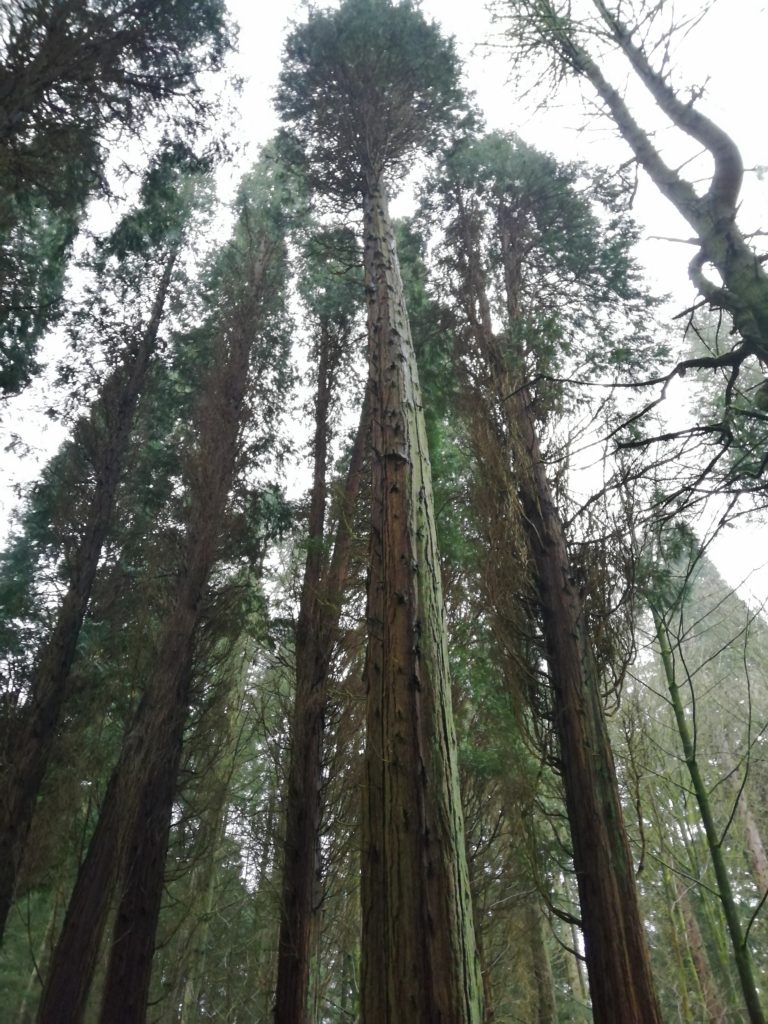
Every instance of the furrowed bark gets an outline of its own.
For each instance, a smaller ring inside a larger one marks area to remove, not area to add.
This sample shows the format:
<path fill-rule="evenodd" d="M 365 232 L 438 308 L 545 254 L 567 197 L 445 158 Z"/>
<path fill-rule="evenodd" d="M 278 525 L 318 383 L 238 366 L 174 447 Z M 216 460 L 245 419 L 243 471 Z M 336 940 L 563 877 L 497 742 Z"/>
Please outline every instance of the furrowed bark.
<path fill-rule="evenodd" d="M 368 616 L 369 637 L 365 673 L 368 700 L 362 865 L 363 950 L 362 977 L 362 1020 L 367 1024 L 478 1024 L 482 1017 L 482 985 L 474 937 L 459 790 L 438 553 L 436 543 L 430 469 L 418 377 L 384 186 L 380 178 L 371 174 L 364 199 L 365 279 L 367 293 L 373 469 Z"/>
<path fill-rule="evenodd" d="M 521 510 L 521 518 L 540 614 L 553 700 L 554 718 L 579 897 L 594 1020 L 598 1024 L 661 1024 L 622 813 L 614 763 L 606 729 L 595 668 L 585 630 L 583 608 L 572 571 L 565 534 L 542 459 L 531 396 L 512 373 L 493 329 L 484 273 L 467 212 L 460 203 L 468 297 L 467 305 L 475 344 L 490 373 L 492 401 L 502 417 Z M 517 318 L 523 253 L 519 226 L 503 208 L 498 219 L 510 324 Z M 523 353 L 517 353 L 522 368 Z"/>
<path fill-rule="evenodd" d="M 6 739 L 2 780 L 0 784 L 0 932 L 2 936 L 12 902 L 38 795 L 50 758 L 68 691 L 68 681 L 103 546 L 111 524 L 117 488 L 121 478 L 136 410 L 155 347 L 178 249 L 168 255 L 147 327 L 123 367 L 107 383 L 100 401 L 110 432 L 97 456 L 95 485 L 83 538 L 72 559 L 71 582 L 60 606 L 52 632 L 39 656 L 30 685 L 30 696 L 19 723 L 15 724 Z"/>
<path fill-rule="evenodd" d="M 138 850 L 144 840 L 140 836 L 144 803 L 154 786 L 160 804 L 168 795 L 161 790 L 189 709 L 189 692 L 195 633 L 199 624 L 204 593 L 215 559 L 223 513 L 234 472 L 239 426 L 247 382 L 252 322 L 230 324 L 226 358 L 212 377 L 200 413 L 201 427 L 199 445 L 190 483 L 191 507 L 176 590 L 160 645 L 154 669 L 115 768 L 85 860 L 81 866 L 41 1000 L 37 1024 L 81 1024 L 112 897 L 125 868 L 132 842 Z M 147 958 L 146 930 L 141 929 L 141 915 L 153 912 L 140 893 L 127 894 L 120 908 L 131 911 L 132 921 L 123 916 L 119 955 L 111 963 L 123 975 L 136 979 L 151 968 L 151 957 Z M 253 300 L 257 305 L 269 259 L 269 249 L 263 245 L 254 268 Z M 148 867 L 140 865 L 129 881 L 142 886 L 152 900 L 158 874 L 151 883 L 143 873 Z M 134 1015 L 120 1020 L 144 1021 L 146 1006 L 134 1006 Z M 147 849 L 155 858 L 153 865 L 162 880 L 163 865 L 156 851 Z"/>

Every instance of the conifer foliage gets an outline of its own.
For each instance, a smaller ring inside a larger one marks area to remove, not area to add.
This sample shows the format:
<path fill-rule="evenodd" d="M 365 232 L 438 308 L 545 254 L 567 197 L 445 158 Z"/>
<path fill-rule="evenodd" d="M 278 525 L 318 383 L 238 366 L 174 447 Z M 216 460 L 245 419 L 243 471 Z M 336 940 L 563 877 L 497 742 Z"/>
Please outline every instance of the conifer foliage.
<path fill-rule="evenodd" d="M 21 1024 L 501 1024 L 639 1024 L 765 1021 L 761 976 L 768 967 L 767 630 L 764 615 L 729 592 L 708 560 L 702 522 L 715 497 L 717 524 L 755 513 L 765 489 L 761 434 L 762 270 L 734 223 L 722 167 L 688 211 L 724 287 L 703 297 L 733 317 L 737 346 L 721 352 L 710 321 L 691 311 L 701 342 L 716 352 L 676 364 L 727 369 L 726 393 L 702 392 L 700 406 L 717 419 L 719 453 L 705 467 L 682 465 L 643 388 L 666 381 L 665 362 L 681 355 L 636 262 L 625 175 L 540 153 L 510 130 L 486 133 L 464 90 L 455 46 L 414 0 L 343 0 L 326 9 L 310 5 L 287 31 L 275 103 L 282 125 L 223 208 L 215 192 L 222 147 L 209 86 L 235 39 L 223 0 L 12 0 L 0 17 L 0 374 L 11 431 L 14 403 L 39 392 L 68 435 L 21 499 L 0 566 L 0 1015 Z M 706 126 L 650 73 L 631 30 L 600 0 L 590 22 L 555 0 L 498 1 L 521 57 L 555 52 L 558 68 L 598 83 L 591 40 L 614 41 L 690 135 Z M 389 201 L 414 169 L 423 171 L 415 217 L 393 221 Z M 38 343 L 55 322 L 62 360 L 37 379 Z M 112 228 L 92 234 L 84 210 L 95 195 L 113 199 Z M 109 145 L 129 141 L 119 202 Z M 132 143 L 140 129 L 155 151 L 147 158 Z M 663 4 L 636 4 L 651 25 Z"/>

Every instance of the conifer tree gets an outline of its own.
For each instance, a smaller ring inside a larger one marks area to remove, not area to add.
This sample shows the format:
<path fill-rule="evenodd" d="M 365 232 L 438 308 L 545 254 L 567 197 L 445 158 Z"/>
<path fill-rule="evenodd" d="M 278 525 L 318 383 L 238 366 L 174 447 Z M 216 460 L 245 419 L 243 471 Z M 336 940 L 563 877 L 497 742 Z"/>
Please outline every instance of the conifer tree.
<path fill-rule="evenodd" d="M 337 11 L 315 12 L 288 39 L 277 105 L 314 185 L 326 194 L 362 208 L 373 463 L 367 660 L 365 674 L 368 700 L 362 865 L 363 956 L 361 988 L 362 1017 L 368 1024 L 434 1021 L 477 1022 L 481 1014 L 481 990 L 473 930 L 464 843 L 430 468 L 418 376 L 388 206 L 388 183 L 415 151 L 435 143 L 453 123 L 462 104 L 453 49 L 410 3 L 393 4 L 387 0 L 347 0 Z"/>
<path fill-rule="evenodd" d="M 139 0 L 112 0 L 94 5 L 84 0 L 14 0 L 5 5 L 0 26 L 0 394 L 12 394 L 22 389 L 36 369 L 34 353 L 43 331 L 58 315 L 68 255 L 88 197 L 105 191 L 106 136 L 111 130 L 137 134 L 152 116 L 165 119 L 170 137 L 191 139 L 214 108 L 198 87 L 198 75 L 220 68 L 234 38 L 221 0 L 162 0 L 154 4 Z"/>
<path fill-rule="evenodd" d="M 309 499 L 307 553 L 295 634 L 296 694 L 291 724 L 290 755 L 286 793 L 286 826 L 275 1013 L 276 1021 L 301 1021 L 304 1017 L 307 1000 L 312 935 L 315 928 L 323 778 L 323 736 L 328 696 L 328 678 L 345 579 L 352 516 L 363 468 L 362 463 L 369 427 L 366 401 L 359 425 L 338 518 L 338 526 L 332 555 L 329 559 L 326 519 L 328 462 L 334 410 L 338 409 L 342 376 L 360 297 L 359 283 L 349 273 L 355 266 L 355 241 L 344 232 L 328 232 L 311 235 L 302 268 L 300 287 L 314 327 L 313 352 L 316 363 L 312 452 L 313 479 Z M 344 267 L 352 251 L 353 263 Z"/>
<path fill-rule="evenodd" d="M 631 322 L 648 309 L 636 286 L 628 250 L 633 234 L 616 219 L 602 234 L 588 204 L 574 193 L 575 168 L 563 168 L 517 141 L 496 135 L 457 146 L 445 162 L 441 179 L 435 185 L 449 214 L 450 265 L 460 305 L 465 368 L 471 364 L 476 398 L 476 416 L 488 418 L 477 457 L 504 462 L 509 502 L 519 502 L 519 520 L 531 581 L 531 597 L 540 617 L 542 646 L 552 690 L 552 727 L 557 743 L 556 763 L 563 780 L 595 1021 L 658 1024 L 659 1016 L 614 767 L 601 700 L 601 683 L 590 630 L 590 618 L 541 448 L 539 424 L 559 402 L 544 386 L 534 390 L 530 383 L 534 373 L 547 377 L 564 361 L 559 349 L 585 342 L 612 345 L 614 354 L 621 351 L 620 303 Z M 495 297 L 505 312 L 502 332 L 494 327 L 492 310 Z M 562 301 L 572 287 L 566 308 L 553 307 L 549 290 Z M 602 346 L 596 358 L 607 363 L 612 358 Z M 610 295 L 610 316 L 600 315 Z M 498 448 L 497 454 L 483 450 L 483 444 Z"/>
<path fill-rule="evenodd" d="M 82 521 L 74 525 L 77 539 L 66 544 L 62 574 L 67 585 L 49 634 L 41 643 L 28 679 L 16 682 L 23 692 L 23 705 L 3 722 L 0 803 L 0 935 L 6 921 L 37 798 L 67 698 L 68 683 L 103 547 L 111 527 L 118 486 L 124 472 L 137 407 L 154 359 L 176 265 L 194 207 L 194 186 L 189 176 L 195 163 L 183 149 L 168 149 L 157 157 L 145 178 L 139 205 L 122 219 L 111 235 L 100 243 L 93 268 L 98 284 L 85 305 L 70 321 L 73 344 L 103 345 L 113 368 L 89 414 L 77 423 L 74 439 L 57 458 L 70 463 L 75 486 Z M 155 292 L 151 305 L 143 310 L 141 299 L 151 281 Z M 139 315 L 124 319 L 124 308 L 135 307 Z M 103 336 L 92 337 L 96 323 L 103 329 Z"/>
<path fill-rule="evenodd" d="M 244 417 L 252 357 L 258 395 L 267 394 L 275 375 L 280 375 L 283 348 L 270 328 L 270 313 L 280 314 L 285 255 L 282 221 L 285 198 L 273 165 L 266 158 L 239 192 L 237 231 L 211 268 L 209 317 L 205 327 L 209 337 L 211 362 L 197 411 L 198 439 L 185 467 L 188 496 L 184 532 L 171 600 L 159 637 L 154 665 L 113 771 L 88 850 L 80 870 L 42 996 L 38 1018 L 41 1024 L 82 1020 L 113 892 L 122 881 L 121 910 L 129 936 L 118 933 L 106 986 L 103 1014 L 105 1020 L 143 1021 L 146 1014 L 152 952 L 162 890 L 163 868 L 192 683 L 195 643 L 202 617 L 207 586 L 219 553 L 223 518 L 237 463 L 238 441 Z M 266 415 L 275 414 L 272 399 Z"/>

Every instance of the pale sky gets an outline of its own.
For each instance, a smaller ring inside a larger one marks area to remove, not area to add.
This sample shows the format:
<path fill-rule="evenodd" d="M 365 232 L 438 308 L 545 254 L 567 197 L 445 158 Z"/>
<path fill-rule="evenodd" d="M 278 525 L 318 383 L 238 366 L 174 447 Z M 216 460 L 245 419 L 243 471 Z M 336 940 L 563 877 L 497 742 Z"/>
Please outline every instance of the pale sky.
<path fill-rule="evenodd" d="M 466 68 L 466 81 L 485 117 L 489 129 L 515 130 L 528 142 L 565 159 L 585 159 L 595 163 L 618 164 L 630 155 L 607 121 L 593 112 L 585 116 L 579 86 L 571 83 L 563 95 L 547 97 L 548 110 L 536 105 L 543 97 L 537 89 L 524 100 L 515 94 L 508 52 L 482 1 L 423 0 L 421 8 L 455 38 Z M 742 151 L 747 168 L 768 164 L 768 133 L 766 129 L 764 69 L 768 29 L 767 0 L 719 0 L 681 46 L 675 59 L 676 81 L 695 86 L 706 84 L 708 92 L 700 107 L 732 134 Z M 229 0 L 230 13 L 241 26 L 239 51 L 232 68 L 246 80 L 238 101 L 239 123 L 232 135 L 248 147 L 237 168 L 221 174 L 223 194 L 231 191 L 241 170 L 252 161 L 259 146 L 274 133 L 278 122 L 270 105 L 280 68 L 282 41 L 290 20 L 301 20 L 304 4 L 295 0 L 265 4 L 262 0 Z M 648 236 L 688 237 L 690 230 L 648 182 L 641 180 L 634 214 L 646 228 L 641 254 L 653 286 L 674 296 L 675 309 L 683 309 L 694 299 L 686 274 L 689 246 L 653 240 Z M 756 553 L 768 550 L 766 530 L 731 531 L 715 552 L 716 561 L 731 585 L 737 585 L 754 566 Z M 5 447 L 10 431 L 28 437 L 42 459 L 59 441 L 61 433 L 32 411 L 29 398 L 11 405 L 0 426 Z M 768 229 L 768 176 L 764 184 L 747 175 L 741 221 L 745 230 Z M 9 513 L 14 501 L 7 486 L 33 478 L 37 467 L 32 456 L 17 465 L 5 455 L 3 462 L 8 468 L 5 481 L 0 481 L 0 515 Z M 629 94 L 640 112 L 654 114 L 653 107 L 635 90 Z M 768 574 L 765 570 L 751 588 L 759 595 L 768 598 Z M 623 86 L 626 76 L 622 66 L 609 67 L 616 85 Z M 704 6 L 687 0 L 675 0 L 676 11 L 683 12 Z M 658 121 L 658 140 L 666 147 L 672 134 Z M 409 200 L 406 190 L 394 212 L 408 212 Z M 673 155 L 680 163 L 695 151 L 681 150 Z"/>

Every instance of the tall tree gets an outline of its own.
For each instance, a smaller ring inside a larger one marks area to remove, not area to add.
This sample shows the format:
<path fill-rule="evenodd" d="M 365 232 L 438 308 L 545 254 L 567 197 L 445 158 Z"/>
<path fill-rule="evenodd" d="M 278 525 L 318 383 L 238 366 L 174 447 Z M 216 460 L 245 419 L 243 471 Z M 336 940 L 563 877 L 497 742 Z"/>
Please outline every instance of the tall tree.
<path fill-rule="evenodd" d="M 508 501 L 519 502 L 519 520 L 551 688 L 552 726 L 557 742 L 556 764 L 563 780 L 595 1021 L 620 1020 L 656 1024 L 660 1021 L 613 759 L 602 708 L 601 680 L 590 630 L 590 615 L 542 451 L 539 426 L 558 398 L 543 387 L 537 395 L 530 383 L 532 374 L 550 372 L 564 360 L 556 348 L 578 345 L 581 329 L 618 346 L 619 319 L 601 317 L 600 305 L 624 305 L 632 321 L 646 306 L 636 289 L 627 249 L 634 235 L 615 220 L 603 233 L 587 201 L 575 193 L 576 168 L 562 168 L 518 141 L 495 135 L 456 147 L 445 163 L 445 176 L 436 186 L 446 197 L 452 269 L 461 307 L 465 375 L 475 381 L 476 415 L 488 419 L 477 457 L 506 462 Z M 548 289 L 565 298 L 570 287 L 574 292 L 566 309 L 553 308 Z M 493 299 L 505 311 L 502 332 L 493 327 Z"/>
<path fill-rule="evenodd" d="M 699 812 L 719 898 L 731 943 L 733 956 L 748 1017 L 752 1024 L 764 1024 L 766 1017 L 762 1005 L 747 934 L 742 924 L 735 888 L 728 865 L 724 842 L 728 829 L 723 832 L 718 826 L 711 789 L 706 780 L 704 766 L 700 753 L 700 717 L 695 715 L 690 722 L 686 710 L 686 690 L 693 694 L 692 651 L 683 651 L 681 642 L 674 639 L 673 621 L 684 618 L 684 606 L 689 599 L 695 580 L 702 591 L 701 575 L 710 568 L 694 537 L 684 527 L 658 535 L 654 545 L 657 550 L 648 552 L 645 557 L 647 576 L 643 594 L 651 613 L 665 682 L 694 799 Z M 743 784 L 737 787 L 735 800 L 746 807 Z M 676 566 L 683 571 L 676 580 L 674 571 Z M 746 749 L 747 764 L 751 752 Z M 747 744 L 751 744 L 751 737 L 747 735 Z M 764 898 L 768 889 L 759 894 Z"/>
<path fill-rule="evenodd" d="M 74 440 L 58 458 L 71 459 L 80 450 L 82 479 L 75 481 L 84 521 L 76 526 L 78 539 L 63 552 L 66 587 L 49 635 L 42 643 L 29 679 L 22 681 L 23 705 L 3 722 L 0 789 L 0 935 L 4 929 L 37 798 L 66 703 L 70 675 L 103 547 L 111 526 L 117 491 L 124 470 L 136 411 L 156 350 L 173 275 L 193 206 L 194 185 L 188 179 L 191 168 L 187 154 L 169 149 L 159 156 L 145 178 L 139 205 L 122 219 L 109 238 L 100 244 L 94 268 L 99 283 L 86 305 L 71 321 L 73 336 L 85 329 L 88 344 L 102 344 L 115 365 L 89 415 L 78 423 Z M 139 299 L 151 280 L 154 297 L 147 309 Z M 136 306 L 140 317 L 124 322 L 124 306 Z M 94 324 L 101 325 L 105 336 L 93 338 Z"/>
<path fill-rule="evenodd" d="M 363 954 L 361 989 L 363 1019 L 368 1022 L 478 1021 L 481 1013 L 481 987 L 473 931 L 458 781 L 438 552 L 436 543 L 430 467 L 418 377 L 387 200 L 387 181 L 417 149 L 436 143 L 461 106 L 454 50 L 410 3 L 393 4 L 387 0 L 347 0 L 337 11 L 315 12 L 288 39 L 277 105 L 318 188 L 345 201 L 362 204 L 365 280 L 367 300 L 373 472 L 366 678 L 368 701 L 362 867 Z"/>
<path fill-rule="evenodd" d="M 313 477 L 309 500 L 307 553 L 295 635 L 296 695 L 292 719 L 286 803 L 286 825 L 281 914 L 274 1021 L 287 1024 L 306 1020 L 312 930 L 316 915 L 317 886 L 316 881 L 320 842 L 324 720 L 326 715 L 328 677 L 339 618 L 354 504 L 360 483 L 369 424 L 365 401 L 352 454 L 343 501 L 338 511 L 338 527 L 332 559 L 328 559 L 326 531 L 328 448 L 332 436 L 331 417 L 338 405 L 343 359 L 351 343 L 355 314 L 360 301 L 359 282 L 349 274 L 349 255 L 355 256 L 355 240 L 340 232 L 328 232 L 311 237 L 302 269 L 301 290 L 314 327 L 313 352 L 315 362 L 315 419 L 312 453 Z"/>
<path fill-rule="evenodd" d="M 199 437 L 186 469 L 189 500 L 175 588 L 158 642 L 155 663 L 112 775 L 52 960 L 39 1011 L 40 1023 L 82 1020 L 114 888 L 128 871 L 120 901 L 129 935 L 114 946 L 102 1013 L 110 1020 L 143 1021 L 146 1014 L 152 952 L 162 889 L 163 867 L 193 674 L 194 646 L 204 608 L 205 591 L 217 557 L 224 513 L 235 471 L 252 354 L 257 351 L 259 391 L 267 390 L 280 362 L 281 347 L 269 328 L 269 314 L 280 304 L 285 253 L 281 216 L 285 197 L 277 183 L 273 167 L 265 160 L 239 194 L 237 231 L 212 267 L 211 306 L 208 324 L 212 362 L 197 414 Z"/>
<path fill-rule="evenodd" d="M 200 74 L 220 68 L 233 39 L 221 0 L 162 0 L 154 5 L 143 0 L 109 0 L 96 6 L 84 0 L 14 0 L 6 5 L 0 23 L 0 349 L 0 393 L 20 391 L 34 370 L 34 350 L 43 330 L 57 313 L 68 252 L 87 198 L 105 188 L 106 134 L 111 130 L 137 133 L 151 116 L 163 114 L 172 135 L 197 131 L 212 108 L 197 85 Z"/>

